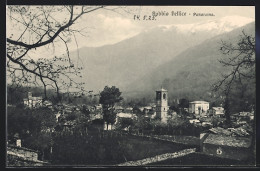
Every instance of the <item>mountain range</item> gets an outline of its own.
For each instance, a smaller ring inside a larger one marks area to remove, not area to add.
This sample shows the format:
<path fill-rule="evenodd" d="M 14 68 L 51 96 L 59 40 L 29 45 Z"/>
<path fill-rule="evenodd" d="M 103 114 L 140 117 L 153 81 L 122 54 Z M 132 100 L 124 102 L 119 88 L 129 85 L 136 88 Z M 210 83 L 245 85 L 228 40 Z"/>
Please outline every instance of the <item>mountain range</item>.
<path fill-rule="evenodd" d="M 239 35 L 241 35 L 243 30 L 250 35 L 254 35 L 254 30 L 255 26 L 254 22 L 247 25 L 236 29 L 230 32 L 222 34 L 206 40 L 202 43 L 188 49 L 178 55 L 173 59 L 162 65 L 158 67 L 152 72 L 139 79 L 138 81 L 134 82 L 128 86 L 128 92 L 135 92 L 140 95 L 144 96 L 157 89 L 162 86 L 168 90 L 171 97 L 181 98 L 184 97 L 195 100 L 198 99 L 205 99 L 211 92 L 211 85 L 218 80 L 221 79 L 221 73 L 226 73 L 232 68 L 225 68 L 219 63 L 219 59 L 227 58 L 227 56 L 223 55 L 220 50 L 221 45 L 221 41 L 231 42 L 235 44 L 239 39 Z"/>
<path fill-rule="evenodd" d="M 70 53 L 71 59 L 83 67 L 82 76 L 82 81 L 86 82 L 86 90 L 92 90 L 95 92 L 102 91 L 106 85 L 119 87 L 125 97 L 143 97 L 154 96 L 154 91 L 162 86 L 169 90 L 170 97 L 186 97 L 193 93 L 194 97 L 202 97 L 209 92 L 210 85 L 220 76 L 220 72 L 227 70 L 219 64 L 218 59 L 224 57 L 219 50 L 221 40 L 227 41 L 235 43 L 244 29 L 249 34 L 254 35 L 255 24 L 253 19 L 237 16 L 230 16 L 215 20 L 193 24 L 173 25 L 160 25 L 146 30 L 135 36 L 112 45 L 107 45 L 100 47 L 84 47 Z"/>

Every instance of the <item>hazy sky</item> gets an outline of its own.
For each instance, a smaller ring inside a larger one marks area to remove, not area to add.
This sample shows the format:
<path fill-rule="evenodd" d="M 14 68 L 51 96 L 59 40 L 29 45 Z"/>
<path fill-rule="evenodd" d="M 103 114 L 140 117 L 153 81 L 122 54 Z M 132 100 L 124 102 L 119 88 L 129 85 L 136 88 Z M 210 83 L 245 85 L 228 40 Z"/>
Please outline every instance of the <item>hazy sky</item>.
<path fill-rule="evenodd" d="M 139 7 L 127 7 L 126 11 L 127 10 L 131 12 L 129 14 L 119 9 L 120 14 L 113 12 L 105 10 L 96 11 L 96 12 L 82 18 L 82 22 L 92 27 L 89 31 L 89 35 L 88 39 L 92 41 L 86 41 L 85 46 L 98 46 L 111 43 L 114 43 L 137 34 L 142 31 L 148 28 L 159 25 L 184 24 L 196 23 L 205 21 L 209 20 L 213 20 L 227 16 L 231 16 L 236 15 L 245 17 L 254 18 L 255 16 L 255 12 L 254 7 L 244 6 L 239 6 L 211 7 L 207 6 L 199 7 L 189 6 L 191 7 L 177 6 L 143 6 Z M 173 11 L 180 11 L 192 14 L 184 17 L 172 16 L 157 16 L 155 21 L 150 21 L 142 20 L 142 15 L 151 15 L 154 10 L 155 12 L 162 11 L 166 11 L 170 13 Z M 195 16 L 191 15 L 195 12 L 200 13 L 212 13 L 215 15 L 214 17 L 210 16 L 204 17 L 206 16 Z M 134 20 L 134 14 L 141 16 L 141 21 Z"/>
<path fill-rule="evenodd" d="M 74 26 L 74 28 L 83 29 L 84 27 L 84 36 L 80 35 L 76 35 L 77 43 L 79 48 L 86 46 L 91 47 L 95 47 L 104 45 L 109 44 L 113 44 L 123 40 L 131 37 L 147 29 L 160 25 L 186 24 L 203 22 L 209 20 L 215 20 L 227 16 L 241 16 L 251 18 L 255 18 L 255 8 L 252 6 L 183 6 L 128 6 L 128 7 L 120 9 L 114 11 L 101 9 L 90 13 L 82 17 Z M 157 16 L 156 20 L 150 21 L 142 20 L 144 15 L 152 15 L 152 11 L 159 12 L 164 11 L 170 14 L 172 11 L 177 12 L 177 11 L 186 12 L 186 16 Z M 54 53 L 50 51 L 46 51 L 46 49 L 42 49 L 41 52 L 34 52 L 39 56 L 44 57 L 56 55 L 59 55 L 66 52 L 65 46 L 61 45 L 60 48 L 56 48 Z M 193 16 L 193 12 L 200 13 L 212 13 L 216 16 Z M 71 51 L 77 48 L 74 37 L 69 45 Z M 134 20 L 134 15 L 140 15 L 141 20 Z M 108 6 L 109 9 L 116 8 L 112 6 Z"/>

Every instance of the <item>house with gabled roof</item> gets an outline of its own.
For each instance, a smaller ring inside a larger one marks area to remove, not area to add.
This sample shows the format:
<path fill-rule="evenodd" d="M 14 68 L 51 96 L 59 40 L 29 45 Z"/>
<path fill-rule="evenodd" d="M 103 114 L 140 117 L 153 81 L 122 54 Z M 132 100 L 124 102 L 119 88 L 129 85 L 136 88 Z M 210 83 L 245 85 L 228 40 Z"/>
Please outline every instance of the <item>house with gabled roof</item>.
<path fill-rule="evenodd" d="M 248 160 L 252 155 L 252 150 L 250 149 L 252 142 L 252 138 L 250 137 L 243 137 L 229 136 L 221 134 L 202 133 L 204 134 L 201 134 L 201 152 L 208 155 L 224 158 L 238 160 Z"/>

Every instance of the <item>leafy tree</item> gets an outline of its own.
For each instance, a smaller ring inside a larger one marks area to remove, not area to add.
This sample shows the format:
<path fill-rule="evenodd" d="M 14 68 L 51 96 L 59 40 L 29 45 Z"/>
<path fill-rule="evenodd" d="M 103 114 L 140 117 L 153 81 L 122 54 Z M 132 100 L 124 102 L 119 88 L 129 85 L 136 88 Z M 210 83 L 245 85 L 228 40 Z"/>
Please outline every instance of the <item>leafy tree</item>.
<path fill-rule="evenodd" d="M 187 113 L 184 109 L 184 108 L 188 108 L 189 106 L 189 101 L 187 99 L 183 98 L 181 99 L 180 99 L 179 103 L 178 108 L 180 108 L 181 115 L 182 114 L 187 114 Z"/>
<path fill-rule="evenodd" d="M 100 93 L 100 96 L 99 103 L 102 104 L 103 112 L 103 120 L 107 122 L 107 126 L 108 128 L 108 124 L 114 124 L 115 122 L 116 117 L 115 108 L 115 104 L 119 102 L 123 99 L 121 96 L 121 91 L 120 93 L 119 88 L 117 88 L 114 86 L 111 87 L 105 86 L 104 90 Z"/>
<path fill-rule="evenodd" d="M 137 120 L 134 121 L 133 128 L 136 129 L 137 129 L 138 133 L 144 133 L 144 130 L 149 130 L 151 131 L 153 127 L 152 126 L 151 122 L 150 122 L 149 118 L 144 117 L 143 115 L 139 115 L 137 119 Z"/>
<path fill-rule="evenodd" d="M 29 124 L 30 118 L 32 118 L 31 114 L 29 109 L 18 108 L 14 107 L 7 107 L 7 131 L 8 135 L 10 138 L 14 136 L 15 133 L 17 133 L 21 136 L 19 137 L 24 137 L 27 133 L 28 130 L 30 130 L 30 126 Z"/>
<path fill-rule="evenodd" d="M 171 110 L 176 111 L 174 112 L 178 113 L 180 112 L 179 108 L 174 105 L 172 105 L 168 108 Z"/>
<path fill-rule="evenodd" d="M 220 107 L 222 104 L 223 106 L 222 102 L 223 101 L 219 99 L 218 100 L 214 100 L 213 102 L 213 99 L 211 103 L 210 104 L 210 108 L 215 107 Z"/>
<path fill-rule="evenodd" d="M 121 130 L 128 127 L 133 125 L 133 119 L 129 118 L 120 118 L 118 124 L 118 128 Z"/>
<path fill-rule="evenodd" d="M 187 127 L 189 123 L 187 119 L 177 117 L 173 119 L 168 119 L 167 124 L 169 133 L 176 134 L 181 134 L 181 135 L 183 134 L 183 130 Z"/>
<path fill-rule="evenodd" d="M 23 100 L 24 96 L 24 92 L 22 91 L 22 87 L 18 85 L 13 83 L 14 84 L 8 84 L 7 87 L 7 95 L 8 93 L 7 99 L 7 103 L 10 104 L 17 104 L 19 103 Z"/>
<path fill-rule="evenodd" d="M 154 119 L 150 122 L 150 124 L 155 134 L 166 134 L 167 124 L 166 124 L 160 121 L 162 120 L 156 118 Z"/>
<path fill-rule="evenodd" d="M 66 120 L 71 121 L 76 119 L 77 117 L 75 113 L 73 112 L 69 114 L 65 117 Z"/>
<path fill-rule="evenodd" d="M 189 101 L 188 100 L 183 98 L 184 99 L 180 99 L 179 104 L 178 108 L 179 107 L 182 108 L 188 108 L 189 106 Z"/>
<path fill-rule="evenodd" d="M 76 123 L 75 124 L 74 133 L 82 135 L 86 133 L 88 133 L 88 131 L 87 131 L 90 124 L 89 115 L 86 115 L 82 113 L 77 113 L 75 120 Z"/>
<path fill-rule="evenodd" d="M 7 125 L 8 129 L 8 136 L 11 138 L 17 132 L 22 140 L 22 145 L 26 147 L 41 151 L 44 155 L 44 151 L 49 148 L 52 144 L 53 143 L 51 134 L 54 129 L 56 125 L 56 119 L 54 113 L 48 108 L 43 108 L 45 107 L 34 109 L 26 109 L 10 107 L 7 110 L 8 121 Z"/>

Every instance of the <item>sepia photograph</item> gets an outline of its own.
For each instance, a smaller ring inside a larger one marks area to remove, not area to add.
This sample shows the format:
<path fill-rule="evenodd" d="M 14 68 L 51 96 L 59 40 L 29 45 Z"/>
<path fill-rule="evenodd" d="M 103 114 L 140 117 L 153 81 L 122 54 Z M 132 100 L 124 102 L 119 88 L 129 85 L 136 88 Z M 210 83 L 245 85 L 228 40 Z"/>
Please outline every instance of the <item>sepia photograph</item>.
<path fill-rule="evenodd" d="M 226 167 L 256 167 L 256 103 L 255 6 L 160 6 L 144 5 L 140 6 L 92 5 L 6 5 L 6 168 L 51 167 L 134 167 L 184 167 L 195 166 Z"/>

